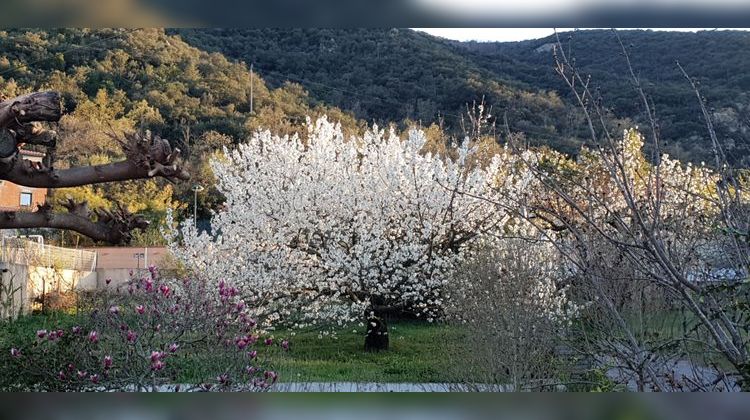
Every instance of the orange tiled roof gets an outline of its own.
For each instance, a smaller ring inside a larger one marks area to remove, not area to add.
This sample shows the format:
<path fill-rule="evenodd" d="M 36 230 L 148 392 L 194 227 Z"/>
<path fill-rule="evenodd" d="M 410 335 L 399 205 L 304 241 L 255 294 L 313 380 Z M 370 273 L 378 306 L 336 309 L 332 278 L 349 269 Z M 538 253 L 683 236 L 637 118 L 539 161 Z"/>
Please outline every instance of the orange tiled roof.
<path fill-rule="evenodd" d="M 39 157 L 44 157 L 45 155 L 45 153 L 29 150 L 24 149 L 20 149 L 19 152 L 21 155 Z"/>

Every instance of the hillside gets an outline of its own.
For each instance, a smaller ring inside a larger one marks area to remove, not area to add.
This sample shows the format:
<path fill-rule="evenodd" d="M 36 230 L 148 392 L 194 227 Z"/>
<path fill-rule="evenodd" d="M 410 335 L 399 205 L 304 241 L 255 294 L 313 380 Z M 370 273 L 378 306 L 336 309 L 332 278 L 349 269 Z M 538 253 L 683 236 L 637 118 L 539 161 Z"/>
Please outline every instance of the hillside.
<path fill-rule="evenodd" d="M 195 180 L 209 187 L 213 184 L 207 157 L 221 147 L 243 139 L 259 127 L 271 127 L 283 133 L 302 130 L 306 117 L 327 113 L 350 129 L 358 125 L 356 120 L 340 110 L 315 103 L 298 84 L 284 84 L 272 90 L 258 75 L 252 75 L 247 67 L 216 53 L 209 53 L 189 45 L 160 29 L 76 29 L 0 31 L 0 97 L 13 97 L 30 91 L 49 89 L 61 91 L 66 114 L 55 128 L 61 133 L 57 154 L 57 167 L 64 167 L 106 163 L 122 159 L 122 152 L 110 135 L 137 128 L 152 130 L 179 147 Z M 186 203 L 193 203 L 192 182 L 170 185 L 153 179 L 143 182 L 89 186 L 60 191 L 58 195 L 61 199 L 67 195 L 87 200 L 93 208 L 110 208 L 117 202 L 133 211 L 152 216 L 152 220 L 161 220 L 167 205 L 186 211 Z M 199 196 L 200 213 L 207 215 L 222 199 L 214 188 L 207 188 Z M 154 229 L 152 239 L 158 241 L 161 235 Z"/>
<path fill-rule="evenodd" d="M 697 79 L 709 106 L 713 111 L 719 133 L 731 154 L 743 157 L 742 164 L 747 167 L 750 150 L 750 77 L 746 70 L 750 65 L 750 33 L 739 31 L 702 31 L 695 33 L 632 30 L 617 32 L 629 53 L 634 69 L 654 104 L 662 133 L 671 153 L 682 159 L 711 161 L 706 136 L 706 130 L 695 95 L 675 64 L 677 60 L 693 78 Z M 610 30 L 588 30 L 560 34 L 559 39 L 574 58 L 582 73 L 590 74 L 593 82 L 617 115 L 632 118 L 644 124 L 639 101 L 627 75 L 627 67 L 616 35 Z M 569 97 L 553 68 L 554 60 L 550 48 L 558 40 L 554 35 L 543 39 L 510 43 L 481 43 L 475 42 L 453 43 L 468 52 L 471 60 L 496 74 L 507 74 L 538 88 L 559 91 L 563 97 Z M 516 59 L 534 70 L 519 72 L 502 63 Z"/>
<path fill-rule="evenodd" d="M 567 90 L 554 72 L 551 45 L 555 38 L 511 43 L 454 42 L 407 29 L 359 29 L 345 30 L 311 29 L 202 29 L 198 30 L 171 30 L 192 45 L 250 63 L 274 87 L 288 80 L 302 83 L 314 99 L 352 111 L 359 118 L 378 121 L 398 121 L 408 118 L 428 123 L 442 116 L 447 127 L 457 130 L 466 104 L 485 96 L 498 116 L 506 113 L 512 130 L 525 132 L 531 139 L 568 152 L 575 152 L 581 136 L 585 136 Z M 714 111 L 720 137 L 725 141 L 736 162 L 747 166 L 750 158 L 748 139 L 750 135 L 750 79 L 745 70 L 750 62 L 750 35 L 745 32 L 705 32 L 695 33 L 622 31 L 622 40 L 629 46 L 635 68 L 653 99 L 668 152 L 682 159 L 695 161 L 710 160 L 710 149 L 694 95 L 673 64 L 678 59 L 691 75 L 701 81 L 703 92 Z M 602 30 L 560 34 L 562 42 L 573 54 L 580 69 L 590 74 L 616 116 L 644 123 L 635 93 L 625 75 L 624 61 L 612 31 Z"/>
<path fill-rule="evenodd" d="M 515 78 L 496 74 L 484 67 L 462 48 L 428 34 L 406 29 L 182 29 L 169 31 L 177 34 L 190 44 L 208 51 L 215 51 L 250 64 L 274 87 L 288 80 L 301 83 L 315 99 L 350 111 L 363 120 L 381 123 L 409 119 L 428 124 L 442 119 L 445 127 L 455 134 L 461 132 L 461 118 L 466 115 L 467 105 L 484 97 L 499 118 L 506 114 L 511 130 L 524 132 L 539 144 L 549 144 L 572 153 L 579 148 L 578 138 L 584 134 L 571 116 L 577 112 L 561 100 L 558 93 L 545 91 Z M 518 66 L 521 71 L 532 71 L 534 67 L 512 61 L 511 66 Z"/>

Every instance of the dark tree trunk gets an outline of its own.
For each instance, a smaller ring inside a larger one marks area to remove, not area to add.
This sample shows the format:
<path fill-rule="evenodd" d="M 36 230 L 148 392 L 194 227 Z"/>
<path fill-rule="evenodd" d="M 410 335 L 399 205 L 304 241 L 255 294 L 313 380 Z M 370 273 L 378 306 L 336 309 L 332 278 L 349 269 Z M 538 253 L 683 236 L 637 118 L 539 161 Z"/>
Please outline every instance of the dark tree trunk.
<path fill-rule="evenodd" d="M 364 350 L 367 352 L 374 352 L 385 351 L 389 349 L 389 337 L 387 324 L 383 317 L 375 316 L 371 316 L 367 321 L 367 333 L 365 339 Z"/>

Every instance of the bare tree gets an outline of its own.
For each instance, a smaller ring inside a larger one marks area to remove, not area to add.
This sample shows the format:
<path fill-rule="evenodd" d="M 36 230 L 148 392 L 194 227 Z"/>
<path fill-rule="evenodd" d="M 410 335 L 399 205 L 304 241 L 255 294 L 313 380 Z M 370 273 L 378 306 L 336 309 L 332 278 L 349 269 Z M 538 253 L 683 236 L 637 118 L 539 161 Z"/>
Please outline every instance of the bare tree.
<path fill-rule="evenodd" d="M 594 156 L 585 172 L 567 174 L 546 168 L 538 162 L 551 159 L 541 157 L 528 165 L 548 194 L 544 199 L 524 204 L 524 214 L 541 229 L 565 233 L 551 238 L 571 266 L 601 315 L 595 323 L 602 333 L 593 341 L 598 357 L 606 356 L 611 364 L 629 371 L 638 388 L 710 390 L 750 385 L 748 349 L 748 309 L 746 303 L 748 290 L 744 280 L 748 271 L 748 198 L 736 172 L 731 169 L 713 129 L 711 117 L 695 84 L 691 82 L 701 105 L 716 159 L 714 169 L 683 167 L 661 155 L 661 138 L 653 107 L 631 64 L 627 48 L 619 42 L 627 71 L 648 122 L 646 137 L 653 152 L 649 160 L 635 158 L 633 148 L 640 150 L 640 136 L 630 131 L 624 141 L 611 130 L 604 102 L 559 41 L 555 51 L 556 70 L 570 90 L 584 115 L 594 149 L 588 156 Z M 678 313 L 682 327 L 675 335 L 654 339 L 655 326 L 634 323 L 630 316 L 648 311 L 628 311 L 621 301 L 644 304 L 645 291 Z M 624 281 L 638 297 L 625 296 L 629 288 L 618 287 Z M 578 163 L 585 166 L 587 157 L 584 152 Z M 671 178 L 672 171 L 679 171 L 681 178 Z"/>
<path fill-rule="evenodd" d="M 149 133 L 128 133 L 122 138 L 117 138 L 126 155 L 127 159 L 115 163 L 58 170 L 54 166 L 54 154 L 57 138 L 57 133 L 44 127 L 43 123 L 58 121 L 63 113 L 58 92 L 36 92 L 0 102 L 0 180 L 6 180 L 23 186 L 42 188 L 60 188 L 147 178 L 159 176 L 171 180 L 185 180 L 190 178 L 178 161 L 179 149 L 172 150 L 168 141 Z M 112 243 L 129 242 L 132 229 L 142 229 L 148 224 L 143 217 L 131 214 L 121 207 L 113 211 L 99 210 L 93 212 L 89 210 L 86 202 L 68 202 L 62 205 L 67 209 L 67 213 L 55 213 L 49 203 L 42 205 L 34 212 L 0 211 L 0 229 L 30 228 L 43 227 L 72 230 L 97 240 Z M 25 144 L 38 145 L 47 149 L 47 155 L 41 164 L 20 158 L 19 148 Z"/>

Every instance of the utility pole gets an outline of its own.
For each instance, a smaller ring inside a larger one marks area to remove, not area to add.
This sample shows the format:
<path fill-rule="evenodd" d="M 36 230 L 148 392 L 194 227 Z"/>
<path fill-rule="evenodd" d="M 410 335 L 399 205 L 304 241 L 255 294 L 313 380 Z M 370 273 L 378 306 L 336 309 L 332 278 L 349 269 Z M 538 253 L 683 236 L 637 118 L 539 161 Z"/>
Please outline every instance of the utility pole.
<path fill-rule="evenodd" d="M 204 188 L 199 184 L 197 184 L 192 187 L 192 189 L 194 193 L 194 228 L 198 229 L 197 228 L 197 194 L 198 192 L 203 190 Z"/>
<path fill-rule="evenodd" d="M 254 87 L 253 78 L 254 80 L 254 74 L 253 69 L 254 63 L 251 63 L 250 70 L 251 75 L 250 76 L 250 115 L 254 114 L 253 113 Z"/>

